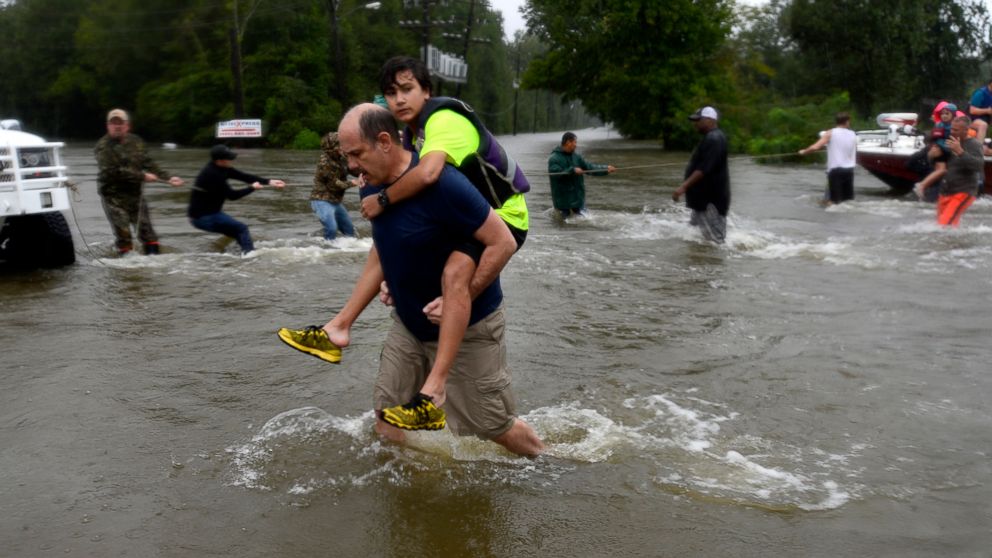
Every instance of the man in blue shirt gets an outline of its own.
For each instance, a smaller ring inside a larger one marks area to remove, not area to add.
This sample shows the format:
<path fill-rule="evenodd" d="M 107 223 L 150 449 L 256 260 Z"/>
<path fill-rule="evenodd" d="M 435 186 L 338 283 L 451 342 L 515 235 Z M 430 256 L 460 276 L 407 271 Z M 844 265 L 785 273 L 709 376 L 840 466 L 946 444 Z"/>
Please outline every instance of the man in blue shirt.
<path fill-rule="evenodd" d="M 335 317 L 322 328 L 314 328 L 314 334 L 330 341 L 340 360 L 340 348 L 350 343 L 350 328 L 364 308 L 379 294 L 383 280 L 395 309 L 394 322 L 383 348 L 374 394 L 377 433 L 390 440 L 403 442 L 404 432 L 383 420 L 383 414 L 401 406 L 426 415 L 439 430 L 446 422 L 456 435 L 473 435 L 493 441 L 520 455 L 535 456 L 542 452 L 544 444 L 529 425 L 515 416 L 510 374 L 506 366 L 502 293 L 497 275 L 516 249 L 516 242 L 504 223 L 470 182 L 454 168 L 446 164 L 437 182 L 372 222 L 373 247 L 349 300 Z M 469 324 L 450 371 L 442 413 L 427 397 L 417 395 L 439 351 L 439 328 L 425 313 L 423 308 L 440 296 L 444 266 L 452 251 L 471 237 L 484 245 L 469 287 L 472 301 Z M 378 196 L 416 165 L 415 155 L 403 149 L 392 113 L 371 103 L 351 108 L 339 125 L 339 140 L 352 174 L 361 175 L 365 183 L 360 192 L 362 197 Z M 300 331 L 280 330 L 280 337 L 289 345 L 324 359 Z"/>
<path fill-rule="evenodd" d="M 982 86 L 974 92 L 970 100 L 969 113 L 973 120 L 972 126 L 976 131 L 976 138 L 980 143 L 984 142 L 989 124 L 992 119 L 992 79 L 987 84 Z"/>

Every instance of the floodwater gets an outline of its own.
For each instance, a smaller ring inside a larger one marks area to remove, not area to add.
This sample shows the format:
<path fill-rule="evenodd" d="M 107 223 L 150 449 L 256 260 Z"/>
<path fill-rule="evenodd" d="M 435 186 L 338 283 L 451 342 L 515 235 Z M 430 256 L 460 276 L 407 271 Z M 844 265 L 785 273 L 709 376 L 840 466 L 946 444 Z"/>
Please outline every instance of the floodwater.
<path fill-rule="evenodd" d="M 91 146 L 71 146 L 67 159 L 81 190 L 71 215 L 79 262 L 63 270 L 1 274 L 3 371 L 0 377 L 0 556 L 563 556 L 988 556 L 992 545 L 992 426 L 990 361 L 992 282 L 992 201 L 978 200 L 957 230 L 940 230 L 929 205 L 885 195 L 885 187 L 858 169 L 856 202 L 823 210 L 818 204 L 826 180 L 821 165 L 760 165 L 745 158 L 732 161 L 733 202 L 726 246 L 702 243 L 683 205 L 670 201 L 688 155 L 662 152 L 653 143 L 626 141 L 601 129 L 579 131 L 579 148 L 589 160 L 627 168 L 607 178 L 587 178 L 589 217 L 563 223 L 552 218 L 545 162 L 560 133 L 503 138 L 533 179 L 531 235 L 504 273 L 510 362 L 520 411 L 547 442 L 547 455 L 535 460 L 517 459 L 491 444 L 441 433 L 418 433 L 407 448 L 382 443 L 372 434 L 371 389 L 389 318 L 377 302 L 360 319 L 342 365 L 331 365 L 288 349 L 274 335 L 278 327 L 323 324 L 346 299 L 370 245 L 354 191 L 345 198 L 362 239 L 322 241 L 307 202 L 316 152 L 244 150 L 236 162 L 241 169 L 292 183 L 284 192 L 265 189 L 225 207 L 250 225 L 258 248 L 250 257 L 187 224 L 184 190 L 152 185 L 146 191 L 165 254 L 117 258 L 97 194 Z M 206 149 L 153 151 L 164 167 L 191 180 L 206 159 Z"/>

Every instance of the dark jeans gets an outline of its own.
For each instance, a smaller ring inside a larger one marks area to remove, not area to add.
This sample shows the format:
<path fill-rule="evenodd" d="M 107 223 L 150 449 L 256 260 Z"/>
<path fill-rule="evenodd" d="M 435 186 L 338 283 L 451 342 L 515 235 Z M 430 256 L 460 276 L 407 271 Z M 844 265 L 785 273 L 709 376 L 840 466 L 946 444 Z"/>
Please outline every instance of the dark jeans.
<path fill-rule="evenodd" d="M 839 203 L 854 199 L 853 179 L 854 175 L 854 168 L 835 168 L 830 170 L 828 174 L 829 194 L 830 201 L 834 203 Z"/>
<path fill-rule="evenodd" d="M 254 249 L 253 243 L 247 226 L 228 215 L 222 212 L 190 219 L 192 225 L 197 228 L 206 231 L 220 233 L 232 238 L 236 239 L 241 248 L 242 252 L 246 254 Z"/>

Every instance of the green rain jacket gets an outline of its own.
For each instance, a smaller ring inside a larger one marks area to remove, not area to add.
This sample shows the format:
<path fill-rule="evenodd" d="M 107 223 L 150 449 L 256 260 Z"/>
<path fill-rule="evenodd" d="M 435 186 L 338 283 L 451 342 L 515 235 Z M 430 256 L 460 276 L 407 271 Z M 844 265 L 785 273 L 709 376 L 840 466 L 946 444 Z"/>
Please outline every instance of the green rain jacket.
<path fill-rule="evenodd" d="M 574 168 L 580 168 L 586 171 L 598 171 L 593 173 L 597 175 L 606 175 L 608 166 L 604 164 L 592 164 L 587 162 L 577 151 L 570 154 L 562 151 L 561 146 L 557 146 L 552 153 L 548 161 L 548 172 L 551 173 L 550 181 L 553 205 L 557 210 L 580 209 L 585 208 L 585 196 L 584 175 L 574 174 Z"/>

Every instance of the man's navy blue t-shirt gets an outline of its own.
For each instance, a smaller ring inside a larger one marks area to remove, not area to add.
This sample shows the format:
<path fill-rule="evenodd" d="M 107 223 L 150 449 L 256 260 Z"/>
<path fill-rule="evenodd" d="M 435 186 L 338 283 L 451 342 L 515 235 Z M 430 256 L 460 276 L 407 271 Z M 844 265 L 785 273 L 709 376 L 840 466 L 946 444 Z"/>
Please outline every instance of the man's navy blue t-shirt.
<path fill-rule="evenodd" d="M 421 341 L 437 341 L 439 328 L 428 320 L 423 312 L 423 307 L 441 295 L 441 282 L 444 266 L 455 247 L 468 241 L 488 217 L 490 206 L 466 177 L 449 165 L 445 165 L 437 183 L 428 187 L 414 197 L 390 207 L 372 221 L 373 238 L 388 287 L 394 300 L 396 312 L 404 326 Z M 496 310 L 502 302 L 502 293 L 498 278 L 473 301 L 470 320 L 470 324 L 476 323 Z M 360 190 L 361 197 L 378 194 L 382 187 L 369 185 Z"/>

